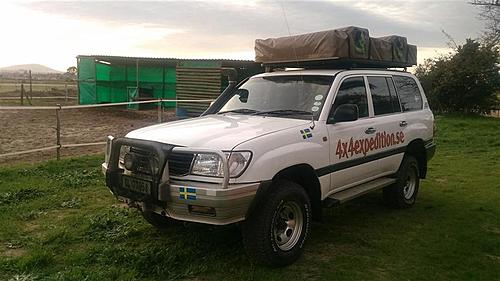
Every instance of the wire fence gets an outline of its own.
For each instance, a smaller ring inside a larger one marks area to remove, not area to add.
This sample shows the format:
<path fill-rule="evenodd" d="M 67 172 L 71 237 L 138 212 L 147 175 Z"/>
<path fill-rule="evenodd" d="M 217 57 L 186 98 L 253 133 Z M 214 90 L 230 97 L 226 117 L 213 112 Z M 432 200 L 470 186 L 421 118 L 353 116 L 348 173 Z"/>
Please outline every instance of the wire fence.
<path fill-rule="evenodd" d="M 29 79 L 23 80 L 6 80 L 2 79 L 0 82 L 0 94 L 19 94 L 24 87 L 25 91 L 29 92 L 31 88 L 32 93 L 38 94 L 59 93 L 63 93 L 68 90 L 71 93 L 77 93 L 77 84 L 74 82 L 60 82 L 48 80 L 33 80 L 30 85 Z"/>
<path fill-rule="evenodd" d="M 14 156 L 32 153 L 52 150 L 56 150 L 56 157 L 59 161 L 62 148 L 69 148 L 104 145 L 107 143 L 105 142 L 67 143 L 61 143 L 61 120 L 60 111 L 73 110 L 91 108 L 111 107 L 138 104 L 157 104 L 158 118 L 158 123 L 163 122 L 163 112 L 164 110 L 163 103 L 170 102 L 208 103 L 214 101 L 211 99 L 181 100 L 165 99 L 154 99 L 154 100 L 113 103 L 98 104 L 92 105 L 69 105 L 65 106 L 61 105 L 51 106 L 0 106 L 0 111 L 21 110 L 51 110 L 55 111 L 56 123 L 55 130 L 56 136 L 55 141 L 56 139 L 55 145 L 31 149 L 0 154 L 0 158 L 5 157 Z"/>
<path fill-rule="evenodd" d="M 32 81 L 30 75 L 28 81 L 0 81 L 0 101 L 3 102 L 11 103 L 11 101 L 19 100 L 21 106 L 22 105 L 26 104 L 33 105 L 33 100 L 58 100 L 63 99 L 66 103 L 70 100 L 75 100 L 79 98 L 74 95 L 78 93 L 76 83 L 70 82 L 58 83 L 51 81 Z"/>
<path fill-rule="evenodd" d="M 78 97 L 70 96 L 32 96 L 34 97 L 30 97 L 30 99 L 66 99 L 72 99 L 76 100 L 77 98 Z M 19 100 L 20 98 L 21 97 L 7 96 L 5 97 L 0 97 L 0 100 Z"/>

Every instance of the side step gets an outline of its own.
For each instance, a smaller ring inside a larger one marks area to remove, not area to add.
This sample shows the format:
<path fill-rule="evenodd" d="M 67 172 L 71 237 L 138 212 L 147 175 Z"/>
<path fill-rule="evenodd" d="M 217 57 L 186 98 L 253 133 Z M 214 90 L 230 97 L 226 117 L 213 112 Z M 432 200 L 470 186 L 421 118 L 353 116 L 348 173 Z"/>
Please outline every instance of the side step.
<path fill-rule="evenodd" d="M 396 179 L 383 177 L 369 182 L 340 191 L 332 194 L 323 201 L 323 207 L 332 207 L 346 202 L 357 197 L 377 189 L 383 188 L 396 182 Z"/>

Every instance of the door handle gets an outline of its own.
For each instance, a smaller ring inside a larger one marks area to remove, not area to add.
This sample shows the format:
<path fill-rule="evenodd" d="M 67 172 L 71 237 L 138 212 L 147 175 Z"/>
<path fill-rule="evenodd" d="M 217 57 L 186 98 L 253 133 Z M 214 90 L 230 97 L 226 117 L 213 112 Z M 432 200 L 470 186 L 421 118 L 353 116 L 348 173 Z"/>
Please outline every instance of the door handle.
<path fill-rule="evenodd" d="M 372 127 L 368 128 L 365 130 L 366 135 L 367 134 L 372 134 L 376 132 L 376 129 Z"/>
<path fill-rule="evenodd" d="M 401 121 L 399 124 L 400 127 L 406 127 L 408 125 L 406 121 Z"/>

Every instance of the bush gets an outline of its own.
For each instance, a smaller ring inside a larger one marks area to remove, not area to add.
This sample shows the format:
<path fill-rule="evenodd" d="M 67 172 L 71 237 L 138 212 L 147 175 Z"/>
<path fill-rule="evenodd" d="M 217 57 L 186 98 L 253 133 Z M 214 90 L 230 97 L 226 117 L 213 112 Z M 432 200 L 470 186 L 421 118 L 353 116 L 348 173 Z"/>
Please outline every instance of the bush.
<path fill-rule="evenodd" d="M 430 104 L 433 110 L 439 112 L 487 113 L 498 106 L 498 100 L 497 93 L 500 88 L 500 49 L 496 46 L 482 44 L 471 39 L 467 39 L 465 44 L 456 48 L 454 53 L 449 55 L 427 60 L 424 64 L 417 67 L 416 74 L 425 90 Z"/>

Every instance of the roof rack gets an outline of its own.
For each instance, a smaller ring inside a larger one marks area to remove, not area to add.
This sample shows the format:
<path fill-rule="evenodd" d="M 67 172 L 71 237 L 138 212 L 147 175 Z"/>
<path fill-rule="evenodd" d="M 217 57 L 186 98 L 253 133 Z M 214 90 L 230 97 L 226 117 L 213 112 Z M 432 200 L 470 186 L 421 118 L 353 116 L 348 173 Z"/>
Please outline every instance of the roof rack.
<path fill-rule="evenodd" d="M 262 63 L 262 67 L 263 66 L 270 70 L 277 68 L 293 68 L 316 69 L 376 69 L 399 68 L 403 68 L 406 70 L 407 67 L 413 66 L 404 62 L 399 62 L 377 61 L 365 59 L 356 59 L 334 58 L 330 58 L 328 59 L 323 59 L 303 61 L 290 61 L 270 62 Z"/>

